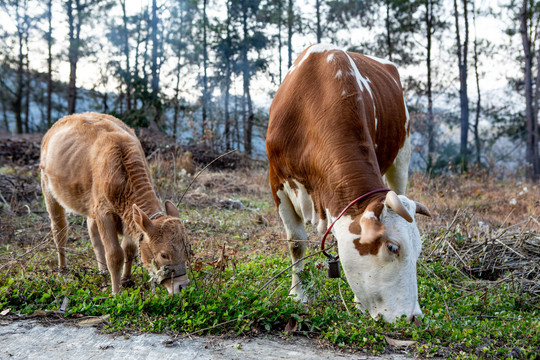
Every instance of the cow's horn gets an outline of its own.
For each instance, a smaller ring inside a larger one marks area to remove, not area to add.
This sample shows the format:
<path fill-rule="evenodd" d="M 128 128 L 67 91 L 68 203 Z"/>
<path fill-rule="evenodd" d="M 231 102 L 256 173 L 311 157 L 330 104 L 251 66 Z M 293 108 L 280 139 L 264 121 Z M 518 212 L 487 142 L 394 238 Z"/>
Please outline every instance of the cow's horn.
<path fill-rule="evenodd" d="M 428 208 L 424 205 L 418 202 L 415 202 L 416 206 L 416 213 L 419 214 L 431 217 L 432 216 L 431 213 Z"/>
<path fill-rule="evenodd" d="M 399 215 L 409 222 L 413 222 L 413 219 L 401 202 L 397 195 L 394 191 L 389 191 L 387 194 L 386 198 L 385 203 Z"/>

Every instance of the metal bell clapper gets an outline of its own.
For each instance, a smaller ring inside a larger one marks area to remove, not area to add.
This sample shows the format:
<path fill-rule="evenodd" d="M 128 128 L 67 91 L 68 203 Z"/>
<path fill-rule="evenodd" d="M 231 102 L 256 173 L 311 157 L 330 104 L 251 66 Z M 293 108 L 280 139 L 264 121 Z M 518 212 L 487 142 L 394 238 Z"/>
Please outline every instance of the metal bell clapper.
<path fill-rule="evenodd" d="M 331 278 L 339 278 L 341 277 L 340 270 L 339 261 L 334 259 L 328 261 L 328 277 Z"/>

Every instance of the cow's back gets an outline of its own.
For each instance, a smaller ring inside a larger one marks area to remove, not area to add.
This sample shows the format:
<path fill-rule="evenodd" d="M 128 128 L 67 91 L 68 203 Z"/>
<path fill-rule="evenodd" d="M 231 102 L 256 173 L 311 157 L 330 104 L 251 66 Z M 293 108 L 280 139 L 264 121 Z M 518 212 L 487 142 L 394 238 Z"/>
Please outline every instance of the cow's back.
<path fill-rule="evenodd" d="M 101 202 L 112 199 L 115 195 L 122 192 L 125 180 L 123 162 L 126 149 L 132 149 L 144 159 L 142 150 L 133 130 L 119 120 L 111 116 L 93 113 L 84 113 L 64 117 L 54 124 L 44 137 L 42 143 L 40 166 L 48 187 L 59 202 L 66 207 L 77 213 L 93 217 L 92 211 L 97 206 L 96 202 Z"/>
<path fill-rule="evenodd" d="M 354 53 L 349 53 L 329 46 L 315 45 L 303 51 L 289 71 L 272 101 L 267 137 L 267 154 L 270 161 L 271 181 L 275 200 L 279 201 L 275 194 L 281 184 L 293 178 L 304 185 L 321 205 L 327 207 L 329 202 L 340 202 L 340 199 L 322 199 L 337 188 L 350 186 L 351 193 L 361 193 L 362 189 L 355 189 L 351 184 L 362 180 L 362 187 L 371 189 L 383 186 L 381 176 L 388 170 L 404 143 L 409 125 L 398 73 L 395 65 Z"/>

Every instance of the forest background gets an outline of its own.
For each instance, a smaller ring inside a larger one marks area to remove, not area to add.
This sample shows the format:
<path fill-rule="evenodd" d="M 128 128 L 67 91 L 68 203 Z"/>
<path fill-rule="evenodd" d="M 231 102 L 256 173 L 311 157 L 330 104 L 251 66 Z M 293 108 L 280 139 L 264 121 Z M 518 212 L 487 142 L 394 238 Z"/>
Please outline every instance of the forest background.
<path fill-rule="evenodd" d="M 219 152 L 235 148 L 254 158 L 264 157 L 264 141 L 271 99 L 295 58 L 309 44 L 322 42 L 335 44 L 345 49 L 389 59 L 398 65 L 413 126 L 412 137 L 414 146 L 413 169 L 434 174 L 470 171 L 482 168 L 498 176 L 516 175 L 535 181 L 540 177 L 538 114 L 540 79 L 540 2 L 532 0 L 356 0 L 45 0 L 0 0 L 0 129 L 16 134 L 44 132 L 59 118 L 74 112 L 95 111 L 113 114 L 133 127 L 165 132 L 184 145 L 203 144 Z"/>

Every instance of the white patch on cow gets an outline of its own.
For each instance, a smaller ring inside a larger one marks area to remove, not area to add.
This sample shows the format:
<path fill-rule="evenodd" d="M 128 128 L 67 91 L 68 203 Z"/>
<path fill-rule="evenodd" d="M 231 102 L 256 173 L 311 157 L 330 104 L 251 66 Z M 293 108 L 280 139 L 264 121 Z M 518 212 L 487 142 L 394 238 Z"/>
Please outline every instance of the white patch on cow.
<path fill-rule="evenodd" d="M 352 73 L 354 76 L 359 86 L 361 92 L 365 88 L 369 93 L 373 100 L 373 95 L 371 89 L 369 85 L 370 80 L 369 79 L 362 76 L 359 71 L 358 68 L 353 60 L 346 51 L 343 51 L 346 55 L 351 65 Z"/>
<path fill-rule="evenodd" d="M 336 78 L 340 78 L 342 75 L 342 70 L 340 69 L 336 72 L 335 77 Z"/>
<path fill-rule="evenodd" d="M 344 89 L 341 94 L 343 96 L 347 94 L 347 93 Z"/>
<path fill-rule="evenodd" d="M 404 106 L 406 118 L 405 127 L 405 131 L 406 133 L 409 125 L 409 123 L 410 119 L 408 110 L 405 100 L 405 96 L 404 98 Z"/>
<path fill-rule="evenodd" d="M 408 171 L 411 154 L 411 146 L 410 137 L 407 136 L 404 143 L 403 147 L 399 150 L 397 155 L 392 164 L 384 176 L 384 180 L 390 188 L 398 194 L 404 194 L 406 189 L 407 182 L 408 176 Z"/>
<path fill-rule="evenodd" d="M 373 211 L 365 211 L 362 217 L 366 219 L 378 219 Z"/>
<path fill-rule="evenodd" d="M 367 57 L 380 63 L 384 65 L 391 65 L 397 68 L 396 64 L 389 60 L 376 57 L 375 56 L 365 55 Z"/>
<path fill-rule="evenodd" d="M 293 64 L 289 70 L 288 69 L 288 74 L 293 72 L 296 68 L 300 67 L 303 62 L 313 53 L 319 53 L 332 50 L 340 50 L 339 48 L 334 45 L 326 44 L 315 44 L 308 48 L 304 55 L 298 64 Z"/>
<path fill-rule="evenodd" d="M 333 61 L 334 57 L 334 53 L 332 53 L 328 55 L 326 61 L 329 63 Z"/>
<path fill-rule="evenodd" d="M 410 320 L 413 316 L 421 316 L 422 314 L 419 308 L 416 275 L 416 262 L 421 250 L 421 239 L 415 222 L 409 223 L 394 212 L 385 207 L 380 217 L 381 224 L 385 226 L 387 237 L 400 246 L 400 252 L 399 257 L 387 250 L 385 241 L 376 255 L 367 254 L 362 256 L 355 247 L 353 241 L 359 235 L 349 233 L 348 229 L 353 220 L 349 216 L 345 216 L 336 223 L 337 228 L 334 234 L 338 240 L 338 249 L 342 266 L 349 284 L 355 295 L 355 299 L 359 302 L 359 307 L 368 311 L 373 318 L 381 314 L 386 321 L 392 322 L 405 313 Z M 415 203 L 401 195 L 400 199 L 407 210 L 411 213 L 415 207 Z M 368 213 L 362 216 L 373 216 Z"/>
<path fill-rule="evenodd" d="M 306 224 L 311 223 L 316 225 L 318 221 L 314 207 L 313 201 L 311 197 L 304 186 L 304 185 L 293 179 L 295 186 L 294 190 L 287 181 L 283 186 L 283 190 L 289 198 L 297 214 L 302 220 L 302 222 Z"/>

